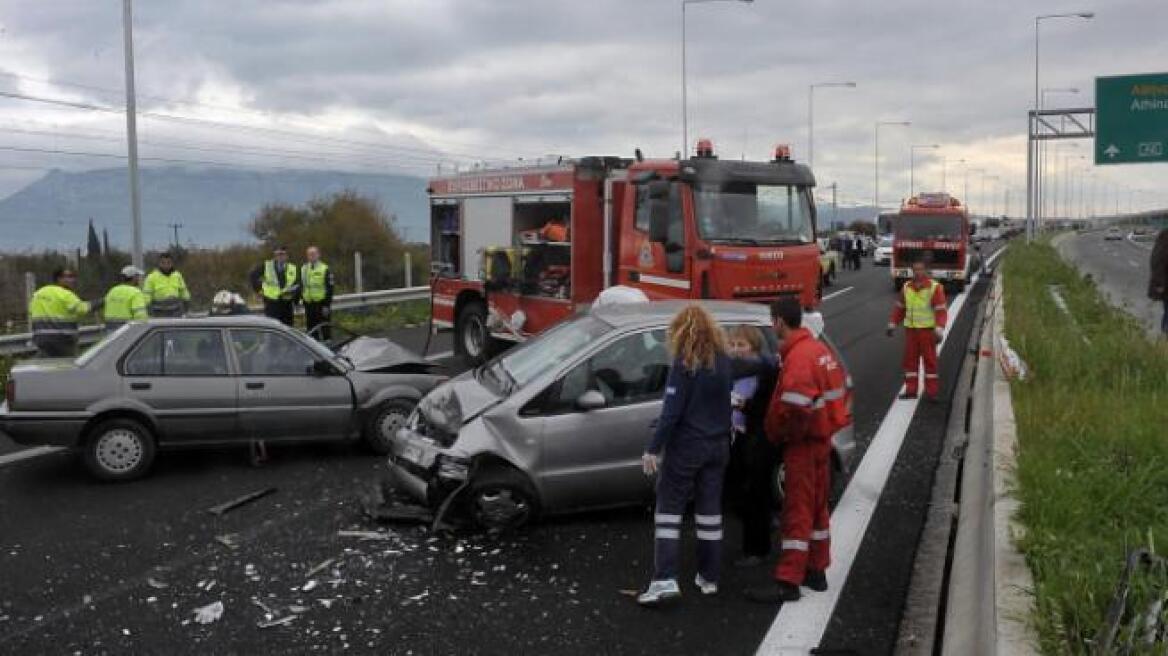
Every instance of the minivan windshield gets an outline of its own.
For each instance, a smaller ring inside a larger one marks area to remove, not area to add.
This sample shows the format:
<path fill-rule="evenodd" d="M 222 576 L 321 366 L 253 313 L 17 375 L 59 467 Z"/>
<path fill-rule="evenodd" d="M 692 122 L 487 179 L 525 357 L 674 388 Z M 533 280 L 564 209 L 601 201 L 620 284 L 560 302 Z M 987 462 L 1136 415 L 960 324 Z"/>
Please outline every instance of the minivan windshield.
<path fill-rule="evenodd" d="M 728 183 L 699 183 L 694 190 L 699 232 L 702 238 L 713 242 L 742 243 L 750 245 L 766 243 L 812 243 L 814 232 L 810 205 L 804 189 L 796 186 L 732 182 Z"/>
<path fill-rule="evenodd" d="M 513 382 L 515 388 L 523 387 L 547 371 L 558 366 L 567 359 L 582 350 L 589 344 L 612 330 L 610 325 L 592 316 L 585 316 L 559 325 L 528 342 L 511 350 L 500 358 L 499 363 Z"/>

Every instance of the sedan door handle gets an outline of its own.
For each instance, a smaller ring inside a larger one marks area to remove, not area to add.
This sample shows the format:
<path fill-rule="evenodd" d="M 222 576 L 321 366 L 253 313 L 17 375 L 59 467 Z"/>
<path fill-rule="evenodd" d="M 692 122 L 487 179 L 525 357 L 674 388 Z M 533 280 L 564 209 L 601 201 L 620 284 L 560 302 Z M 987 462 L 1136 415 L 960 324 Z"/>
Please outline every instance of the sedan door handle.
<path fill-rule="evenodd" d="M 135 382 L 130 384 L 131 390 L 150 390 L 152 386 L 150 383 L 140 382 Z"/>
<path fill-rule="evenodd" d="M 246 389 L 252 390 L 256 390 L 263 389 L 265 385 L 263 382 L 246 382 L 245 385 Z"/>

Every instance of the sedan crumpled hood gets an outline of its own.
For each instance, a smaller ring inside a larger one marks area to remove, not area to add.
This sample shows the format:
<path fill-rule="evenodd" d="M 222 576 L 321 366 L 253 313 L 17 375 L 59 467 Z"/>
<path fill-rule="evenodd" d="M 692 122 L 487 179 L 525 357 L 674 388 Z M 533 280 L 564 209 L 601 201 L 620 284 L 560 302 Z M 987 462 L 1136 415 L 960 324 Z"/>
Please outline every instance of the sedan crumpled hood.
<path fill-rule="evenodd" d="M 442 366 L 428 361 L 387 338 L 360 336 L 342 345 L 336 352 L 350 361 L 358 371 L 380 373 L 432 373 Z"/>

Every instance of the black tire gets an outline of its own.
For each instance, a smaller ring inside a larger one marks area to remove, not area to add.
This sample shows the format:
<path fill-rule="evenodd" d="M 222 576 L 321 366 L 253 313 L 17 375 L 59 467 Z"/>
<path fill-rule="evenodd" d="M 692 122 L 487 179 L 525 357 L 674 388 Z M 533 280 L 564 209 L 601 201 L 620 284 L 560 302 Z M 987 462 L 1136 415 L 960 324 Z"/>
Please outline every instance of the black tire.
<path fill-rule="evenodd" d="M 493 466 L 481 472 L 472 474 L 473 478 L 464 493 L 464 503 L 468 518 L 478 527 L 491 531 L 498 531 L 519 528 L 538 517 L 539 506 L 537 493 L 527 478 L 508 466 Z"/>
<path fill-rule="evenodd" d="M 363 439 L 370 450 L 379 455 L 388 455 L 392 447 L 392 441 L 397 430 L 404 427 L 416 404 L 408 399 L 392 399 L 382 402 L 370 415 L 363 430 Z"/>
<path fill-rule="evenodd" d="M 479 301 L 473 301 L 466 304 L 461 310 L 456 318 L 455 337 L 456 349 L 468 366 L 475 367 L 489 360 L 498 349 L 496 340 L 492 338 L 486 325 L 487 319 L 486 305 Z"/>
<path fill-rule="evenodd" d="M 83 461 L 93 476 L 102 481 L 114 482 L 127 481 L 142 477 L 151 469 L 156 453 L 155 438 L 151 431 L 139 421 L 128 418 L 114 418 L 99 423 L 88 432 L 83 449 Z"/>

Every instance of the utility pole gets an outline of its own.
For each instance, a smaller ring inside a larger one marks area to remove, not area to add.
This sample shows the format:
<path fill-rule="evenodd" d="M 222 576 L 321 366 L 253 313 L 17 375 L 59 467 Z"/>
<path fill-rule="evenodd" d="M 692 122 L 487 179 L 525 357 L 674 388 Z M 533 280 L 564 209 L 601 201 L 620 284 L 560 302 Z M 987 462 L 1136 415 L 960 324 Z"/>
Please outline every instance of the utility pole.
<path fill-rule="evenodd" d="M 136 128 L 136 100 L 133 52 L 132 15 L 132 0 L 123 0 L 123 16 L 127 135 L 130 200 L 132 219 L 132 261 L 134 266 L 140 268 L 144 266 L 139 181 L 137 139 Z"/>
<path fill-rule="evenodd" d="M 179 229 L 185 226 L 181 223 L 168 223 L 167 226 L 173 229 L 173 244 L 176 249 L 180 246 Z"/>

